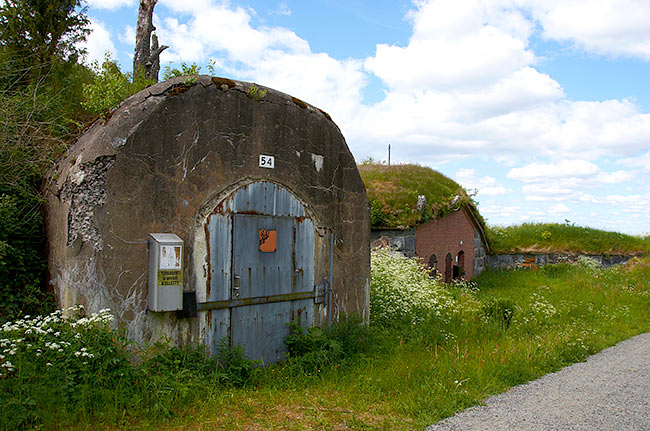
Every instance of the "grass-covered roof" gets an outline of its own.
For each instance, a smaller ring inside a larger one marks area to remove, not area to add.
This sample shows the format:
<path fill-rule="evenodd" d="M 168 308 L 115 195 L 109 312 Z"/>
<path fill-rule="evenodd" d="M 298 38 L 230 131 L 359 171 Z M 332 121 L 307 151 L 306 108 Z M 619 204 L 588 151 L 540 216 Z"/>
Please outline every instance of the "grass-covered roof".
<path fill-rule="evenodd" d="M 483 228 L 484 222 L 476 210 L 476 207 L 468 193 L 456 182 L 442 174 L 430 168 L 418 165 L 410 164 L 388 165 L 364 162 L 358 166 L 361 176 L 366 188 L 370 204 L 371 216 L 371 223 L 373 228 L 409 228 L 432 219 L 439 218 L 452 211 L 466 204 L 472 211 Z M 417 208 L 418 196 L 426 196 L 426 205 L 422 211 Z"/>
<path fill-rule="evenodd" d="M 520 225 L 504 227 L 492 226 L 486 230 L 494 254 L 517 253 L 548 253 L 593 254 L 646 255 L 650 253 L 650 236 L 635 236 L 569 224 L 547 223 L 525 223 Z"/>

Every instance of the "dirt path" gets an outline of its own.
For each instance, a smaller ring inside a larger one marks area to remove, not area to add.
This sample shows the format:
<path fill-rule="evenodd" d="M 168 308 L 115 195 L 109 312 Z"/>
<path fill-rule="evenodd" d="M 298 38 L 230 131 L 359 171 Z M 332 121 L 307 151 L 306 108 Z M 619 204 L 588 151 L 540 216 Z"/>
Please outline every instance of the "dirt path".
<path fill-rule="evenodd" d="M 428 427 L 427 431 L 515 430 L 520 431 L 545 431 L 549 430 L 576 431 L 589 430 L 650 431 L 650 332 L 622 342 L 588 358 L 586 362 L 575 364 L 524 385 L 517 386 L 507 392 L 487 399 L 484 406 L 471 408 L 437 424 Z"/>

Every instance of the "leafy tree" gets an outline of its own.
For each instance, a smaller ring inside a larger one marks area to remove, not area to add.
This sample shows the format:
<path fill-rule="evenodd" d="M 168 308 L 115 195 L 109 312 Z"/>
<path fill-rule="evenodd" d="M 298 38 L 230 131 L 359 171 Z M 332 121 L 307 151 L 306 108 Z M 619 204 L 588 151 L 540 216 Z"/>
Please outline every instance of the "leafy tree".
<path fill-rule="evenodd" d="M 83 92 L 84 100 L 82 103 L 83 107 L 95 114 L 102 114 L 119 105 L 120 102 L 148 86 L 154 84 L 155 80 L 147 78 L 142 71 L 138 72 L 133 78 L 130 74 L 121 72 L 119 66 L 115 60 L 111 59 L 109 54 L 107 53 L 101 67 L 96 61 L 93 65 L 94 78 L 90 82 L 83 84 Z"/>
<path fill-rule="evenodd" d="M 52 66 L 62 62 L 76 63 L 81 52 L 78 43 L 84 40 L 90 31 L 88 27 L 89 21 L 85 14 L 86 8 L 81 6 L 83 0 L 5 0 L 0 7 L 0 27 L 3 31 L 0 35 L 0 47 L 13 57 L 15 62 L 12 66 L 13 71 L 18 73 L 24 82 L 31 82 L 47 74 Z"/>
<path fill-rule="evenodd" d="M 90 78 L 92 72 L 78 62 L 81 52 L 78 44 L 89 32 L 89 21 L 81 4 L 83 0 L 0 0 L 0 321 L 14 318 L 19 315 L 46 311 L 52 302 L 44 282 L 46 267 L 41 187 L 44 173 L 78 131 L 78 123 L 88 117 L 81 105 L 83 82 Z"/>

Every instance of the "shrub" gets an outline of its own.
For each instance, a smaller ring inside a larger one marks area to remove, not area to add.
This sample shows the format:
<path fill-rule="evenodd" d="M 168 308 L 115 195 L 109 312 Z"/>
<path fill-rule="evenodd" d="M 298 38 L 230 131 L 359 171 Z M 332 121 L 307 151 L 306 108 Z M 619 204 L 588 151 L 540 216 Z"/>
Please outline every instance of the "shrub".
<path fill-rule="evenodd" d="M 328 330 L 329 336 L 340 344 L 344 357 L 352 357 L 355 355 L 367 352 L 377 347 L 378 340 L 377 333 L 370 328 L 367 324 L 364 324 L 360 316 L 353 314 L 341 319 L 333 324 Z"/>
<path fill-rule="evenodd" d="M 304 372 L 316 372 L 321 370 L 340 360 L 343 356 L 343 350 L 339 342 L 334 339 L 322 329 L 318 327 L 312 327 L 305 329 L 297 322 L 290 322 L 290 334 L 285 341 L 288 350 L 288 354 L 290 365 L 295 366 Z"/>
<path fill-rule="evenodd" d="M 583 268 L 591 271 L 595 271 L 600 269 L 602 268 L 600 262 L 594 258 L 592 257 L 582 255 L 578 257 L 577 261 L 577 265 Z"/>
<path fill-rule="evenodd" d="M 116 395 L 122 380 L 132 380 L 138 371 L 130 365 L 126 338 L 123 334 L 110 328 L 112 316 L 108 310 L 85 317 L 67 317 L 59 310 L 45 316 L 30 317 L 6 323 L 0 328 L 0 350 L 0 404 L 2 408 L 0 423 L 6 428 L 16 428 L 29 427 L 42 422 L 44 418 L 65 414 L 75 415 L 101 406 Z M 75 315 L 82 311 L 79 307 L 68 311 Z"/>
<path fill-rule="evenodd" d="M 414 324 L 422 320 L 428 315 L 432 315 L 445 320 L 454 310 L 454 302 L 450 295 L 441 284 L 430 276 L 428 269 L 414 258 L 409 258 L 382 248 L 382 250 L 371 252 L 371 276 L 370 297 L 371 323 L 387 327 L 403 324 Z"/>
<path fill-rule="evenodd" d="M 174 375 L 189 380 L 193 379 L 197 377 L 203 379 L 207 378 L 225 381 L 227 378 L 226 374 L 220 370 L 215 359 L 208 355 L 204 346 L 188 346 L 181 348 L 164 344 L 157 344 L 156 348 L 158 352 L 144 361 L 143 365 L 151 375 L 158 374 Z"/>
<path fill-rule="evenodd" d="M 82 418 L 89 420 L 98 416 L 114 420 L 123 416 L 125 412 L 156 417 L 169 417 L 179 407 L 194 399 L 208 387 L 221 385 L 241 387 L 252 382 L 257 372 L 256 363 L 246 358 L 241 347 L 229 347 L 227 338 L 223 340 L 216 358 L 209 357 L 204 346 L 171 347 L 161 343 L 149 348 L 141 357 L 134 354 L 124 332 L 112 327 L 113 316 L 108 309 L 84 317 L 82 307 L 78 306 L 65 312 L 58 310 L 48 315 L 20 319 L 0 326 L 0 429 L 20 429 L 38 427 L 43 424 L 67 424 Z"/>
<path fill-rule="evenodd" d="M 173 68 L 169 66 L 165 66 L 163 74 L 163 80 L 167 80 L 174 77 L 185 76 L 190 76 L 199 75 L 201 72 L 201 67 L 194 63 L 190 64 L 182 63 L 180 68 Z"/>
<path fill-rule="evenodd" d="M 142 73 L 132 77 L 129 73 L 122 73 L 116 61 L 107 54 L 104 61 L 100 66 L 98 62 L 94 62 L 92 66 L 94 74 L 94 78 L 92 82 L 83 85 L 83 91 L 84 100 L 82 103 L 83 107 L 89 111 L 96 114 L 102 114 L 118 106 L 123 100 L 154 83 L 154 81 L 146 78 Z"/>
<path fill-rule="evenodd" d="M 553 264 L 547 264 L 541 268 L 544 274 L 551 278 L 559 278 L 571 272 L 575 268 L 572 264 L 565 262 L 561 262 Z"/>
<path fill-rule="evenodd" d="M 229 337 L 224 337 L 219 342 L 218 350 L 216 358 L 219 366 L 225 374 L 222 382 L 229 385 L 239 387 L 243 386 L 252 382 L 255 376 L 255 366 L 259 365 L 259 361 L 252 361 L 246 357 L 243 347 L 235 345 L 231 347 Z"/>
<path fill-rule="evenodd" d="M 306 329 L 296 322 L 289 323 L 290 333 L 285 342 L 288 350 L 288 365 L 308 375 L 314 374 L 334 365 L 341 366 L 350 360 L 377 347 L 377 334 L 355 314 L 336 322 L 329 328 L 310 327 Z"/>
<path fill-rule="evenodd" d="M 494 298 L 487 301 L 482 308 L 482 312 L 487 321 L 495 323 L 498 326 L 505 330 L 509 328 L 515 313 L 516 307 L 513 301 L 501 298 Z"/>

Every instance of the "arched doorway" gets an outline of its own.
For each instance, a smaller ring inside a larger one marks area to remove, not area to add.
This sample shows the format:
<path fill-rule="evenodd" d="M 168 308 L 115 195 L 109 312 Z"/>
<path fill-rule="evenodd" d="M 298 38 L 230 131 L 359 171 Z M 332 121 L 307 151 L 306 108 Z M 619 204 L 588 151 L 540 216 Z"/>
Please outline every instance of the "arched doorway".
<path fill-rule="evenodd" d="M 451 253 L 447 253 L 446 257 L 445 258 L 445 267 L 444 278 L 444 282 L 450 282 L 452 278 L 452 257 Z"/>
<path fill-rule="evenodd" d="M 458 254 L 456 260 L 457 265 L 454 265 L 453 270 L 453 278 L 456 279 L 460 279 L 464 277 L 464 251 L 460 250 Z"/>
<path fill-rule="evenodd" d="M 231 345 L 242 346 L 248 358 L 268 364 L 284 359 L 286 348 L 284 342 L 289 333 L 288 323 L 299 319 L 303 327 L 312 324 L 314 309 L 314 225 L 301 201 L 287 189 L 277 184 L 259 181 L 238 188 L 219 203 L 206 220 L 204 227 L 207 245 L 208 278 L 206 294 L 207 302 L 201 305 L 208 314 L 206 342 L 214 353 L 224 337 L 230 337 Z"/>
<path fill-rule="evenodd" d="M 429 259 L 428 266 L 431 271 L 431 274 L 434 276 L 438 275 L 437 274 L 437 258 L 435 254 L 432 254 Z"/>

